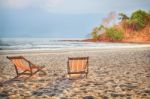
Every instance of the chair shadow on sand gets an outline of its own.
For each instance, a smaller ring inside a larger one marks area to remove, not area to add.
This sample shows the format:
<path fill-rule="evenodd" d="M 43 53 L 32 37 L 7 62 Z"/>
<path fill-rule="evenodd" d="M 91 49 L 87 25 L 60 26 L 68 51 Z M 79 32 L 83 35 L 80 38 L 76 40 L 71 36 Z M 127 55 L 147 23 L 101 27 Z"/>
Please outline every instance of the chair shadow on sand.
<path fill-rule="evenodd" d="M 24 82 L 24 79 L 23 81 L 24 78 L 12 78 L 4 81 L 0 81 L 0 88 L 5 86 L 9 86 L 14 84 L 15 83 L 20 82 Z M 0 94 L 0 98 L 5 99 L 9 99 L 9 95 L 7 91 L 3 90 L 5 91 L 1 91 Z"/>
<path fill-rule="evenodd" d="M 9 86 L 15 83 L 20 83 L 20 82 L 24 83 L 29 80 L 33 78 L 31 77 L 36 77 L 37 79 L 37 75 L 28 75 L 30 76 L 26 75 L 22 75 L 18 76 L 20 77 L 16 76 L 12 78 L 6 79 L 8 80 L 0 81 L 0 87 L 1 87 L 9 85 Z M 43 77 L 46 75 L 44 74 L 38 74 L 38 77 Z"/>
<path fill-rule="evenodd" d="M 52 96 L 50 97 L 55 96 L 60 96 L 58 97 L 64 96 L 63 93 L 65 93 L 65 92 L 70 90 L 72 88 L 72 84 L 77 82 L 77 81 L 82 79 L 86 79 L 86 78 L 80 75 L 80 77 L 78 76 L 79 77 L 69 78 L 62 76 L 62 77 L 57 79 L 51 83 L 49 83 L 44 87 L 38 89 L 32 92 L 33 95 L 36 96 L 41 96 L 43 95 Z"/>
<path fill-rule="evenodd" d="M 0 87 L 6 86 L 9 85 L 9 86 L 14 83 L 21 82 L 23 82 L 31 78 L 29 77 L 31 76 L 24 76 L 20 77 L 16 77 L 3 81 L 0 82 Z"/>
<path fill-rule="evenodd" d="M 68 78 L 64 76 L 60 77 L 62 78 L 57 79 L 52 83 L 54 84 L 49 84 L 44 88 L 40 88 L 32 93 L 34 94 L 32 95 L 36 95 L 41 96 L 43 94 L 45 94 L 49 96 L 58 96 L 62 94 L 66 91 L 70 89 L 71 88 L 73 83 L 78 79 L 85 77 L 87 78 L 88 72 L 88 63 L 89 57 L 68 57 L 67 68 L 69 78 Z"/>

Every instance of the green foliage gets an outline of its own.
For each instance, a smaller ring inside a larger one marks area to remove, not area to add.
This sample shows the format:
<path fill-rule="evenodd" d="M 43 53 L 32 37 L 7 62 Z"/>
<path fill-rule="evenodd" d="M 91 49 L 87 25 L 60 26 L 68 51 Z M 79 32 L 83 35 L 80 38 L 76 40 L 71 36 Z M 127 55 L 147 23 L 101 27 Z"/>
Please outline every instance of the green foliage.
<path fill-rule="evenodd" d="M 98 26 L 100 27 L 95 27 L 92 32 L 91 35 L 94 40 L 98 40 L 100 37 L 101 36 L 98 32 L 102 30 L 103 30 L 107 29 L 102 25 Z"/>
<path fill-rule="evenodd" d="M 129 17 L 123 13 L 121 13 L 119 14 L 121 21 L 122 19 L 123 27 L 125 28 L 129 28 L 133 30 L 138 30 L 143 29 L 146 25 L 150 24 L 150 12 L 147 12 L 142 10 L 138 10 L 134 12 L 133 12 L 131 16 L 132 17 Z"/>
<path fill-rule="evenodd" d="M 91 34 L 93 39 L 96 40 L 99 38 L 98 32 L 98 28 L 96 28 L 98 27 L 94 28 Z"/>
<path fill-rule="evenodd" d="M 91 34 L 93 39 L 95 40 L 99 39 L 98 38 L 97 32 L 92 32 L 92 34 Z"/>
<path fill-rule="evenodd" d="M 146 12 L 142 10 L 138 10 L 134 12 L 133 12 L 128 22 L 129 27 L 133 29 L 134 30 L 139 30 L 143 28 L 148 24 L 149 24 L 150 20 L 150 13 Z"/>
<path fill-rule="evenodd" d="M 101 24 L 98 28 L 98 30 L 101 30 L 106 28 L 102 25 Z"/>
<path fill-rule="evenodd" d="M 102 25 L 97 26 L 99 27 L 94 28 L 91 34 L 93 39 L 96 40 L 98 40 L 101 36 L 100 32 L 101 33 L 105 33 L 107 35 L 102 35 L 107 37 L 111 40 L 122 40 L 124 37 L 124 32 L 126 33 L 128 29 L 135 31 L 141 30 L 142 29 L 148 25 L 150 25 L 150 11 L 147 12 L 142 10 L 138 10 L 134 12 L 131 14 L 132 15 L 128 17 L 127 15 L 123 13 L 119 13 L 120 18 L 119 16 L 120 20 L 121 18 L 121 24 L 122 28 L 121 26 L 122 29 L 117 29 L 121 27 L 116 28 L 112 27 L 113 28 L 107 28 Z"/>
<path fill-rule="evenodd" d="M 106 31 L 106 36 L 110 38 L 110 39 L 114 41 L 115 40 L 122 40 L 124 36 L 123 33 L 123 31 L 122 30 L 111 27 L 112 28 L 108 28 Z"/>
<path fill-rule="evenodd" d="M 121 19 L 123 21 L 129 19 L 129 18 L 126 14 L 122 13 L 119 13 L 119 17 L 120 15 L 119 19 Z"/>

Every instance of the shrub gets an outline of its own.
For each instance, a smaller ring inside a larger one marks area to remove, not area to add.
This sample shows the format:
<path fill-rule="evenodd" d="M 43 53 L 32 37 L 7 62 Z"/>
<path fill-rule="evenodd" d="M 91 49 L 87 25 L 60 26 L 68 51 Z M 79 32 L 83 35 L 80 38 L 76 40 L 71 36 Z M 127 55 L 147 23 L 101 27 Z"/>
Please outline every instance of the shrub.
<path fill-rule="evenodd" d="M 92 38 L 92 39 L 97 40 L 99 36 L 98 33 L 98 29 L 99 28 L 95 27 L 92 32 L 91 34 Z"/>
<path fill-rule="evenodd" d="M 92 39 L 97 40 L 98 38 L 98 36 L 97 32 L 92 32 L 91 36 L 92 34 Z"/>
<path fill-rule="evenodd" d="M 128 24 L 129 22 L 129 27 L 130 27 L 134 30 L 139 30 L 145 27 L 149 22 L 150 18 L 150 14 L 142 10 L 138 10 L 134 12 L 133 12 L 130 18 Z"/>
<path fill-rule="evenodd" d="M 122 40 L 124 36 L 123 33 L 124 32 L 120 29 L 115 28 L 111 27 L 112 28 L 108 28 L 106 31 L 106 36 L 110 38 L 110 39 L 114 41 L 115 40 Z"/>

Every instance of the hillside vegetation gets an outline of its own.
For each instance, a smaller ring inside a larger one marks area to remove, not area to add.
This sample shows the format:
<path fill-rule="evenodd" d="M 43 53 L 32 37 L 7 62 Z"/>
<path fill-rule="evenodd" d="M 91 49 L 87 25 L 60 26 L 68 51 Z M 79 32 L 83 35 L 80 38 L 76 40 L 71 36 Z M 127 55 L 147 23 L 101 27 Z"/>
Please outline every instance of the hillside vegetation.
<path fill-rule="evenodd" d="M 126 14 L 122 13 L 119 14 L 119 16 L 120 22 L 116 25 L 114 25 L 110 27 L 105 27 L 104 25 L 100 25 L 100 26 L 94 28 L 91 34 L 92 36 L 92 41 L 103 41 L 120 42 L 150 42 L 150 12 L 147 12 L 142 10 L 138 10 L 134 12 L 130 15 L 132 16 L 127 16 Z"/>

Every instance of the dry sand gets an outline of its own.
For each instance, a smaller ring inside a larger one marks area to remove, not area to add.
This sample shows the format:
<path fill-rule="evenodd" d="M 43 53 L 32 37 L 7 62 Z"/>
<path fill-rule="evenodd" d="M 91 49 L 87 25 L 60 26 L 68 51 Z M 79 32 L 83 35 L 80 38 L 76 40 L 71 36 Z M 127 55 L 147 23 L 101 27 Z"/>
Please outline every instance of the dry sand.
<path fill-rule="evenodd" d="M 1 53 L 0 58 L 0 82 L 7 81 L 2 85 L 0 85 L 0 99 L 150 99 L 150 48 L 122 48 L 118 49 L 107 49 L 85 50 L 76 51 L 70 50 L 61 51 L 29 52 Z M 13 66 L 10 61 L 5 56 L 14 56 L 16 55 L 22 55 L 26 58 L 33 62 L 39 65 L 44 65 L 47 67 L 44 69 L 48 74 L 45 76 L 39 76 L 38 74 L 32 77 L 25 81 L 23 79 L 19 79 L 8 81 L 15 76 L 15 70 Z M 67 73 L 67 61 L 68 57 L 74 57 L 78 56 L 89 56 L 89 71 L 88 78 L 77 79 L 75 80 L 70 80 L 66 77 Z"/>

